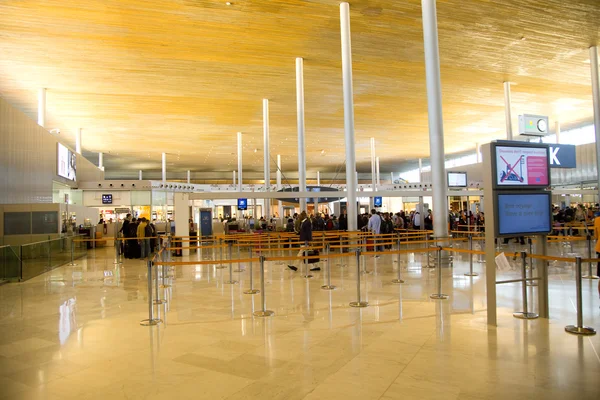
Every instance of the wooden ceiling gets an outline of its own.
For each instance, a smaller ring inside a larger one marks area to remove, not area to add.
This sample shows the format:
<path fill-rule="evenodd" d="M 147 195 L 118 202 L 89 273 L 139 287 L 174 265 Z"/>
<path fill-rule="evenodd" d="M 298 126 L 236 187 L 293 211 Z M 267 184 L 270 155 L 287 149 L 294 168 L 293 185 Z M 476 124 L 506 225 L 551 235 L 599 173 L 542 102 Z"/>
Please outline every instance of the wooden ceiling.
<path fill-rule="evenodd" d="M 89 0 L 81 3 L 58 0 L 0 0 L 0 94 L 35 119 L 38 88 L 47 87 L 47 129 L 60 128 L 62 140 L 74 146 L 75 129 L 83 127 L 83 146 L 86 151 L 104 152 L 107 171 L 160 169 L 161 152 L 168 152 L 168 170 L 230 171 L 236 168 L 236 131 L 244 132 L 244 170 L 262 171 L 262 98 L 270 99 L 271 154 L 282 154 L 284 170 L 297 170 L 297 143 L 295 89 L 295 57 L 305 58 L 305 81 L 307 168 L 311 171 L 335 171 L 344 161 L 343 105 L 339 24 L 339 0 L 233 0 L 229 6 L 225 1 L 193 0 Z M 504 135 L 503 80 L 513 81 L 513 125 L 516 130 L 518 113 L 545 114 L 568 125 L 592 120 L 591 80 L 588 47 L 600 41 L 600 0 L 438 0 L 438 12 L 446 153 L 460 152 Z M 404 161 L 429 155 L 426 94 L 420 1 L 350 0 L 351 12 L 357 161 L 360 172 L 369 170 L 369 137 L 375 137 L 382 172 L 395 171 Z"/>

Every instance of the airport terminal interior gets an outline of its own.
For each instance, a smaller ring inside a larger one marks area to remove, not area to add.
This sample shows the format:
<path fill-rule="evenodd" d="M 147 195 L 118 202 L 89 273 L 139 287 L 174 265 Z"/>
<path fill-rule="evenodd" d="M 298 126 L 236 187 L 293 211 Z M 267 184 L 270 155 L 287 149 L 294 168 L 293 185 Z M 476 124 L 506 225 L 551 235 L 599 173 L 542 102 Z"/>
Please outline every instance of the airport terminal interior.
<path fill-rule="evenodd" d="M 600 379 L 600 123 L 600 2 L 596 0 L 408 0 L 404 1 L 268 0 L 93 0 L 82 2 L 51 0 L 1 0 L 0 11 L 0 400 L 187 399 L 278 399 L 600 399 Z"/>

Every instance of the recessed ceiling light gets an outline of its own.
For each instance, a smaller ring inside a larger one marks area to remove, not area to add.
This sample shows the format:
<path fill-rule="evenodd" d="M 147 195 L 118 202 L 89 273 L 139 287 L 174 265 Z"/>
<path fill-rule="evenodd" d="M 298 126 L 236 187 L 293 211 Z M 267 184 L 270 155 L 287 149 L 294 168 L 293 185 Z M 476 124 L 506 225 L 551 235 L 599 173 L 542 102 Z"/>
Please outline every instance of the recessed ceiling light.
<path fill-rule="evenodd" d="M 227 2 L 225 3 L 227 6 L 231 6 L 233 4 L 231 2 Z"/>

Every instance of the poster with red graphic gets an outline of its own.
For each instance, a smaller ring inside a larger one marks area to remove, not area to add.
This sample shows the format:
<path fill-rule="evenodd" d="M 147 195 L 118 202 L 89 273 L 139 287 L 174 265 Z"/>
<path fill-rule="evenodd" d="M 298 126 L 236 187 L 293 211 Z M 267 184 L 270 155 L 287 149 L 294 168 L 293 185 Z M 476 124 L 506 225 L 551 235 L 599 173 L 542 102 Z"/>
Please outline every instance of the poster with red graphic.
<path fill-rule="evenodd" d="M 549 180 L 548 149 L 544 147 L 526 147 L 496 146 L 496 182 L 497 186 L 536 186 L 543 187 L 549 185 Z"/>

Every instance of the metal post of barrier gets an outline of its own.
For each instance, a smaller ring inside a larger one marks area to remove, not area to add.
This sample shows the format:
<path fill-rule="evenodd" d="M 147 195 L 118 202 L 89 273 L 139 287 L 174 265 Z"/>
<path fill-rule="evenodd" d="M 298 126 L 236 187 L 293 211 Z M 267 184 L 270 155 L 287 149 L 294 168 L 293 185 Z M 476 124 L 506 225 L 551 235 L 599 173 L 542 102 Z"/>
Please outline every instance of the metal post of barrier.
<path fill-rule="evenodd" d="M 592 266 L 592 262 L 588 262 L 588 274 L 582 277 L 584 279 L 588 279 L 592 280 L 594 279 L 598 279 L 599 277 L 593 274 Z M 587 234 L 587 241 L 588 259 L 592 259 L 591 235 Z"/>
<path fill-rule="evenodd" d="M 71 256 L 70 254 L 71 262 L 67 265 L 71 266 L 75 266 L 78 264 L 74 263 L 74 237 L 71 237 Z"/>
<path fill-rule="evenodd" d="M 350 302 L 348 306 L 355 307 L 360 307 L 360 308 L 368 306 L 368 302 L 361 300 L 361 263 L 361 251 L 359 247 L 356 251 L 356 256 L 357 270 L 356 268 L 357 276 L 357 301 Z"/>
<path fill-rule="evenodd" d="M 232 272 L 240 273 L 245 271 L 245 270 L 242 266 L 240 262 L 238 262 L 237 265 L 237 269 Z M 241 259 L 240 254 L 240 250 L 239 241 L 238 243 L 238 260 Z"/>
<path fill-rule="evenodd" d="M 398 236 L 396 240 L 396 250 L 399 251 L 400 251 L 400 237 Z M 400 253 L 398 253 L 397 256 L 396 260 L 393 261 L 397 263 L 400 265 Z"/>
<path fill-rule="evenodd" d="M 222 269 L 226 268 L 223 263 L 223 251 L 222 238 L 219 238 L 220 257 L 220 259 L 221 263 L 215 267 L 217 268 L 215 269 Z"/>
<path fill-rule="evenodd" d="M 274 311 L 268 310 L 266 308 L 266 298 L 265 287 L 264 268 L 265 258 L 262 254 L 259 258 L 260 262 L 260 268 L 261 290 L 261 298 L 262 310 L 253 313 L 254 316 L 265 317 L 274 315 Z"/>
<path fill-rule="evenodd" d="M 321 289 L 326 290 L 333 290 L 337 287 L 331 284 L 331 275 L 330 258 L 328 256 L 326 262 L 327 264 L 327 284 L 322 286 L 321 285 Z M 330 246 L 328 243 L 325 248 L 326 253 L 327 257 L 330 253 Z"/>
<path fill-rule="evenodd" d="M 405 282 L 401 277 L 401 270 L 402 268 L 400 262 L 398 262 L 397 269 L 397 278 L 392 280 L 391 282 L 395 284 L 401 284 Z M 400 250 L 399 240 L 398 243 L 398 250 Z M 400 254 L 398 254 L 398 259 L 400 258 Z"/>
<path fill-rule="evenodd" d="M 121 264 L 122 262 L 120 261 L 119 250 L 120 245 L 119 242 L 119 238 L 116 238 L 114 241 L 115 253 L 115 259 L 113 263 L 115 265 Z"/>
<path fill-rule="evenodd" d="M 167 283 L 166 278 L 167 280 L 167 274 L 168 266 L 167 266 L 163 264 L 161 267 L 162 275 L 162 283 L 159 288 L 167 288 L 171 287 L 171 285 Z M 161 254 L 162 261 L 168 261 L 167 259 L 168 255 L 166 251 L 162 250 L 164 251 Z"/>
<path fill-rule="evenodd" d="M 255 294 L 260 293 L 260 290 L 256 289 L 253 288 L 253 265 L 252 260 L 251 260 L 253 255 L 251 246 L 249 249 L 249 259 L 250 257 L 249 266 L 249 271 L 250 289 L 244 291 L 244 294 Z"/>
<path fill-rule="evenodd" d="M 237 284 L 238 282 L 233 280 L 232 275 L 232 242 L 230 241 L 228 241 L 228 245 L 229 265 L 229 281 L 227 281 L 224 283 L 231 284 Z"/>
<path fill-rule="evenodd" d="M 441 257 L 442 247 L 438 245 L 437 256 L 437 289 L 438 287 L 437 293 L 430 295 L 431 300 L 432 299 L 436 299 L 441 300 L 447 299 L 450 297 L 447 295 L 442 293 L 442 272 Z"/>
<path fill-rule="evenodd" d="M 167 302 L 165 299 L 160 299 L 159 290 L 160 285 L 159 282 L 159 267 L 153 264 L 155 268 L 155 295 L 154 304 L 163 304 Z"/>
<path fill-rule="evenodd" d="M 522 268 L 522 288 L 523 306 L 524 312 L 519 312 L 513 313 L 513 317 L 521 319 L 535 319 L 539 317 L 539 315 L 535 313 L 528 312 L 528 304 L 527 287 L 526 283 L 527 279 L 527 274 L 526 270 L 527 262 L 527 253 L 523 251 L 521 252 Z"/>
<path fill-rule="evenodd" d="M 288 256 L 292 257 L 292 244 L 291 246 L 292 241 L 291 238 L 288 238 Z"/>
<path fill-rule="evenodd" d="M 474 276 L 478 276 L 478 273 L 474 273 L 473 270 L 473 254 L 469 252 L 469 273 L 465 273 L 464 275 L 473 277 Z M 473 240 L 472 235 L 473 234 L 469 233 L 468 238 L 469 246 L 469 250 L 473 252 Z"/>
<path fill-rule="evenodd" d="M 531 256 L 533 253 L 533 242 L 531 238 L 528 238 L 529 250 L 529 278 L 533 278 L 533 272 L 534 266 L 533 259 Z M 527 286 L 538 286 L 538 282 L 534 280 L 527 280 L 526 283 Z"/>
<path fill-rule="evenodd" d="M 152 288 L 152 269 L 153 263 L 150 259 L 147 263 L 148 269 L 147 273 L 148 279 L 148 298 L 149 314 L 149 318 L 140 322 L 140 325 L 145 326 L 150 326 L 157 325 L 162 322 L 160 319 L 155 319 L 153 315 L 153 311 Z"/>
<path fill-rule="evenodd" d="M 576 257 L 576 288 L 577 322 L 576 326 L 572 325 L 566 326 L 565 329 L 566 332 L 576 334 L 589 336 L 590 335 L 595 335 L 596 333 L 595 329 L 590 327 L 583 326 L 582 303 L 582 264 L 581 257 Z"/>
<path fill-rule="evenodd" d="M 305 268 L 305 275 L 303 275 L 304 278 L 309 279 L 313 277 L 314 276 L 310 274 L 309 268 L 308 259 L 304 258 L 303 260 L 303 264 Z M 303 250 L 302 253 L 303 257 L 307 257 L 308 255 L 308 250 Z M 309 246 L 308 242 L 305 242 L 305 247 L 307 247 Z"/>

